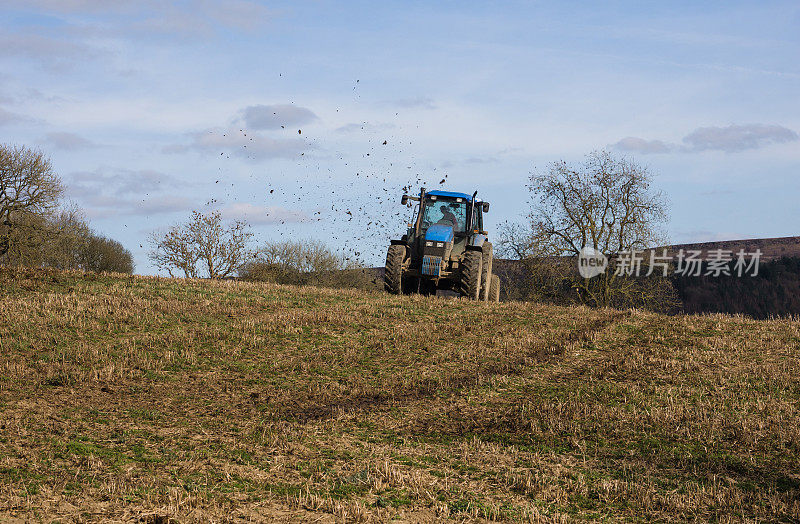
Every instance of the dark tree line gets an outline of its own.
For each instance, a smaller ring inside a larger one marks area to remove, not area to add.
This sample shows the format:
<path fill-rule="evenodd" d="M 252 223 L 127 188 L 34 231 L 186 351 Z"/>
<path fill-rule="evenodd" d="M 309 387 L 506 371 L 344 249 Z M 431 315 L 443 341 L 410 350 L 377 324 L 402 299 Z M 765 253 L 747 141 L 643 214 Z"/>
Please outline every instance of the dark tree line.
<path fill-rule="evenodd" d="M 686 276 L 673 274 L 667 278 L 635 278 L 633 283 L 643 291 L 639 296 L 639 301 L 630 300 L 616 307 L 636 307 L 670 313 L 718 313 L 741 314 L 758 319 L 777 317 L 800 316 L 800 257 L 784 257 L 770 261 L 761 262 L 757 276 L 737 276 L 732 261 L 729 266 L 730 275 L 710 276 Z M 534 301 L 562 305 L 570 305 L 580 303 L 573 290 L 573 280 L 578 277 L 575 270 L 576 262 L 575 257 L 559 257 L 547 259 L 495 260 L 494 269 L 504 282 L 504 300 Z M 700 265 L 701 275 L 707 271 L 707 266 Z"/>
<path fill-rule="evenodd" d="M 49 159 L 42 152 L 22 146 L 0 145 L 0 263 L 5 265 L 129 273 L 134 272 L 133 255 L 118 242 L 94 232 L 78 209 L 65 206 L 62 200 L 64 188 Z"/>

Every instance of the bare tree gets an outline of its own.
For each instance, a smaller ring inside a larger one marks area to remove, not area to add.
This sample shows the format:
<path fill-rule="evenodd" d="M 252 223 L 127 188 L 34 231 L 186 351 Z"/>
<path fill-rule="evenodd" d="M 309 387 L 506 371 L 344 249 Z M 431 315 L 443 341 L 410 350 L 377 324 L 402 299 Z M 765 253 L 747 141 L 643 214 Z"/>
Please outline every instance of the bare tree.
<path fill-rule="evenodd" d="M 312 240 L 306 241 L 295 241 L 267 242 L 259 251 L 259 259 L 268 264 L 277 264 L 286 269 L 302 272 L 313 272 L 342 270 L 358 266 L 344 257 L 335 255 L 323 242 Z"/>
<path fill-rule="evenodd" d="M 188 222 L 173 226 L 165 233 L 152 233 L 149 240 L 152 248 L 148 256 L 159 269 L 165 270 L 173 277 L 173 270 L 182 271 L 187 279 L 202 276 L 214 279 L 224 278 L 238 272 L 255 254 L 250 245 L 253 234 L 248 229 L 248 225 L 242 221 L 235 221 L 226 226 L 222 221 L 221 213 L 217 211 L 206 214 L 194 210 Z"/>
<path fill-rule="evenodd" d="M 606 151 L 589 153 L 583 165 L 573 167 L 562 161 L 552 163 L 545 173 L 531 175 L 529 189 L 533 195 L 534 207 L 529 217 L 532 230 L 532 238 L 543 241 L 546 251 L 559 256 L 577 256 L 584 247 L 592 247 L 611 258 L 624 251 L 641 250 L 663 244 L 665 239 L 660 228 L 667 219 L 666 199 L 662 193 L 652 190 L 652 175 L 647 169 L 626 158 L 616 158 Z M 617 303 L 620 298 L 642 295 L 641 284 L 633 279 L 620 278 L 610 270 L 592 279 L 577 279 L 575 289 L 581 302 L 597 306 L 607 306 Z"/>
<path fill-rule="evenodd" d="M 239 272 L 244 279 L 298 285 L 312 285 L 332 287 L 352 287 L 366 289 L 376 288 L 376 274 L 372 270 L 349 258 L 335 253 L 322 242 L 315 240 L 291 241 L 268 242 L 259 249 L 258 255 Z"/>
<path fill-rule="evenodd" d="M 166 233 L 152 232 L 149 237 L 149 242 L 152 250 L 147 255 L 159 269 L 166 270 L 170 277 L 175 277 L 173 270 L 183 271 L 185 278 L 197 278 L 197 263 L 199 256 L 193 244 L 193 240 L 186 229 L 185 224 L 171 226 Z"/>
<path fill-rule="evenodd" d="M 52 211 L 56 206 L 64 189 L 59 178 L 55 173 L 50 160 L 42 152 L 22 146 L 0 145 L 0 257 L 6 255 L 11 248 L 14 239 L 25 239 L 25 233 L 19 230 L 36 227 L 41 221 L 34 218 Z"/>

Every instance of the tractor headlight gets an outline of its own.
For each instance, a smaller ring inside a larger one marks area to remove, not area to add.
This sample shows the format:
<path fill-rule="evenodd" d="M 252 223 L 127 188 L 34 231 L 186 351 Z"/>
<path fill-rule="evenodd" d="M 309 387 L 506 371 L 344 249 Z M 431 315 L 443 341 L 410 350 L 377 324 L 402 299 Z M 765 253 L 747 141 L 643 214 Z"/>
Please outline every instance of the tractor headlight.
<path fill-rule="evenodd" d="M 426 241 L 425 245 L 428 247 L 432 247 L 433 246 L 433 242 L 431 241 Z"/>
<path fill-rule="evenodd" d="M 441 242 L 437 242 L 437 243 L 436 247 L 440 247 L 438 248 L 444 247 L 444 244 Z"/>

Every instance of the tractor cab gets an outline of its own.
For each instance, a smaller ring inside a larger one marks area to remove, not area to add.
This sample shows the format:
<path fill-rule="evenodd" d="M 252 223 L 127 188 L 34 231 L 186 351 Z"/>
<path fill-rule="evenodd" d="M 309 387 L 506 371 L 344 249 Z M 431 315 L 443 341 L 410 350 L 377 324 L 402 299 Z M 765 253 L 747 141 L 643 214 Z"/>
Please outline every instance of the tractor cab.
<path fill-rule="evenodd" d="M 433 190 L 428 192 L 423 189 L 418 197 L 412 197 L 404 195 L 401 202 L 407 206 L 409 199 L 420 202 L 416 209 L 414 221 L 409 225 L 409 229 L 405 238 L 410 240 L 418 238 L 435 241 L 451 241 L 463 247 L 469 241 L 474 244 L 477 236 L 482 235 L 478 242 L 485 240 L 487 234 L 483 229 L 483 212 L 488 211 L 490 204 L 476 198 L 477 192 L 471 196 L 465 193 Z M 446 238 L 452 235 L 452 239 Z"/>
<path fill-rule="evenodd" d="M 430 293 L 440 289 L 448 289 L 476 299 L 480 296 L 487 299 L 490 294 L 492 246 L 487 240 L 487 232 L 483 230 L 483 213 L 488 212 L 489 203 L 477 199 L 477 191 L 472 195 L 447 191 L 427 191 L 423 188 L 418 196 L 403 195 L 401 203 L 408 206 L 413 201 L 417 202 L 414 218 L 405 235 L 399 240 L 393 240 L 387 255 L 386 289 L 394 293 L 416 291 Z"/>

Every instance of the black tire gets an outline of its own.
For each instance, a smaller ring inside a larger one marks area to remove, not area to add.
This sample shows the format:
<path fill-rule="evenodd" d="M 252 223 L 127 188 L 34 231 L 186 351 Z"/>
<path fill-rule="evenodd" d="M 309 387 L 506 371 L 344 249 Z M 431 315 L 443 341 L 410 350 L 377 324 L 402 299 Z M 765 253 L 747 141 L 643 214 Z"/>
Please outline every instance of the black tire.
<path fill-rule="evenodd" d="M 490 290 L 490 286 L 493 264 L 493 245 L 489 242 L 484 242 L 483 247 L 481 286 L 480 299 L 484 301 L 488 301 Z"/>
<path fill-rule="evenodd" d="M 491 275 L 491 282 L 489 288 L 488 301 L 496 303 L 499 302 L 500 296 L 500 278 L 496 275 Z"/>
<path fill-rule="evenodd" d="M 472 300 L 478 300 L 479 296 L 481 279 L 483 255 L 481 251 L 466 250 L 461 262 L 460 281 L 460 292 L 461 296 L 470 298 Z"/>
<path fill-rule="evenodd" d="M 402 272 L 403 262 L 405 258 L 406 251 L 406 247 L 401 245 L 390 245 L 387 252 L 384 277 L 384 286 L 386 291 L 392 294 L 400 294 L 403 292 L 402 285 Z"/>

